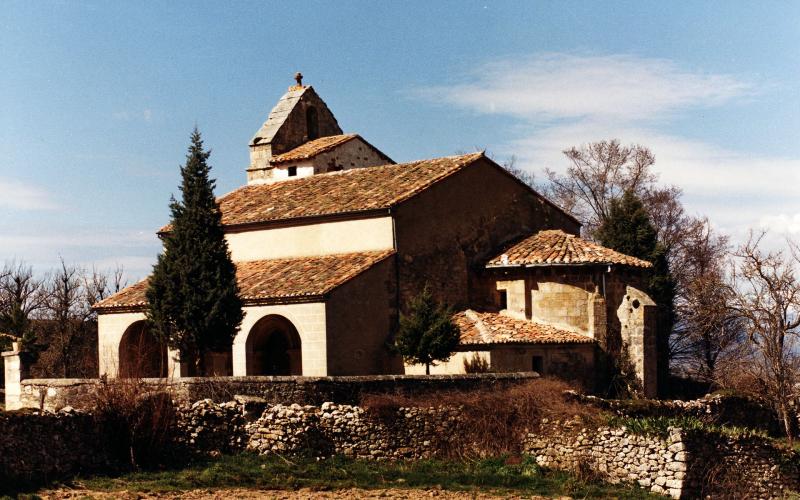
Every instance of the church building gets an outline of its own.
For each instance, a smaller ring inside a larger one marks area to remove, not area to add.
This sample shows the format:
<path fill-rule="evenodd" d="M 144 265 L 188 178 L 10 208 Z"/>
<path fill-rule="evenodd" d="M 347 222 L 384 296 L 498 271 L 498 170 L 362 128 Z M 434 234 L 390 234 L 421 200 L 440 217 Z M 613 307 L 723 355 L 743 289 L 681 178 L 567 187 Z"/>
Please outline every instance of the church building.
<path fill-rule="evenodd" d="M 245 308 L 243 322 L 230 352 L 210 355 L 217 375 L 299 375 L 308 376 L 424 373 L 424 367 L 404 364 L 388 347 L 404 306 L 427 285 L 438 300 L 455 308 L 454 320 L 461 330 L 461 343 L 450 361 L 433 366 L 430 373 L 464 373 L 480 365 L 492 371 L 535 371 L 572 380 L 592 389 L 601 359 L 628 355 L 647 396 L 656 394 L 655 305 L 645 292 L 650 264 L 579 238 L 580 223 L 480 152 L 398 164 L 358 134 L 344 133 L 330 109 L 311 86 L 298 81 L 279 101 L 250 142 L 250 164 L 246 170 L 247 184 L 217 199 Z M 112 377 L 178 377 L 190 374 L 148 331 L 145 319 L 147 279 L 94 305 L 98 313 L 100 374 Z"/>

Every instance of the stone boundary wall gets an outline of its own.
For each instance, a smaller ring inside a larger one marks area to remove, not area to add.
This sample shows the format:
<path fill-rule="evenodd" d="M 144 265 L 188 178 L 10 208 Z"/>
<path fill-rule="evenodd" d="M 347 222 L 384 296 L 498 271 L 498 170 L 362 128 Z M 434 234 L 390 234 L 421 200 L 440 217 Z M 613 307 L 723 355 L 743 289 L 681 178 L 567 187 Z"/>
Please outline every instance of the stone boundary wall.
<path fill-rule="evenodd" d="M 232 400 L 236 395 L 257 396 L 271 403 L 319 405 L 325 402 L 333 402 L 341 404 L 359 404 L 363 395 L 370 393 L 401 393 L 409 395 L 423 394 L 445 390 L 473 390 L 483 388 L 498 388 L 529 381 L 540 377 L 535 372 L 522 373 L 495 373 L 452 375 L 396 375 L 305 377 L 286 376 L 200 377 L 173 379 L 142 379 L 141 382 L 155 390 L 170 391 L 178 401 L 186 402 L 210 399 L 220 402 Z M 92 394 L 103 381 L 99 379 L 29 379 L 21 381 L 19 401 L 8 409 L 31 408 L 55 411 L 68 406 L 78 409 L 90 408 L 92 401 Z"/>
<path fill-rule="evenodd" d="M 463 428 L 459 408 L 388 408 L 372 411 L 353 405 L 326 402 L 320 405 L 273 404 L 260 397 L 238 396 L 232 402 L 216 403 L 210 399 L 178 404 L 173 446 L 185 456 L 242 452 L 246 450 L 262 454 L 308 453 L 318 457 L 341 455 L 370 460 L 419 459 L 449 454 Z M 788 491 L 800 491 L 800 457 L 777 448 L 768 440 L 756 437 L 734 438 L 709 433 L 689 432 L 670 427 L 667 437 L 634 435 L 623 428 L 576 429 L 570 423 L 558 424 L 547 423 L 545 428 L 525 437 L 521 444 L 521 450 L 534 456 L 539 465 L 550 468 L 585 471 L 590 470 L 608 481 L 636 483 L 655 492 L 678 498 L 695 498 L 710 495 L 714 498 L 780 498 Z M 124 464 L 115 462 L 107 448 L 115 437 L 102 435 L 90 415 L 66 409 L 58 413 L 23 411 L 0 413 L 0 484 L 65 477 L 79 472 L 112 471 Z"/>
<path fill-rule="evenodd" d="M 276 405 L 268 407 L 259 419 L 245 427 L 248 440 L 247 449 L 262 454 L 308 452 L 320 457 L 342 455 L 359 459 L 383 460 L 390 459 L 424 459 L 447 453 L 449 441 L 458 432 L 459 412 L 457 408 L 399 408 L 381 416 L 369 414 L 365 409 L 357 406 L 324 403 L 320 406 Z"/>
<path fill-rule="evenodd" d="M 532 455 L 541 466 L 564 470 L 591 470 L 607 481 L 636 483 L 653 492 L 677 498 L 783 498 L 787 491 L 800 492 L 800 457 L 777 448 L 766 439 L 755 437 L 734 438 L 710 433 L 670 428 L 667 437 L 636 435 L 623 428 L 604 428 L 574 432 L 553 427 L 547 431 L 528 435 L 522 449 Z"/>
<path fill-rule="evenodd" d="M 101 470 L 110 471 L 116 466 L 103 445 L 105 438 L 96 427 L 92 416 L 78 413 L 38 414 L 22 411 L 0 413 L 0 491 L 16 485 L 20 486 L 72 476 L 76 474 Z"/>

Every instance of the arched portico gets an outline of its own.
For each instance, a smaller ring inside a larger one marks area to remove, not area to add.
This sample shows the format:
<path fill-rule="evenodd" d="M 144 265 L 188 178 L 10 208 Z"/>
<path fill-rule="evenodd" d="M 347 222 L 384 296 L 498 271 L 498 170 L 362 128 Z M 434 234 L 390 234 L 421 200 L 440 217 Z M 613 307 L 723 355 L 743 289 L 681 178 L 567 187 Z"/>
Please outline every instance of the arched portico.
<path fill-rule="evenodd" d="M 149 330 L 145 321 L 136 321 L 127 327 L 121 338 L 119 345 L 119 377 L 126 378 L 149 378 L 166 377 L 168 372 L 167 351 L 166 345 L 158 340 Z"/>
<path fill-rule="evenodd" d="M 296 328 L 291 321 L 281 315 L 271 314 L 258 320 L 248 333 L 245 344 L 246 358 L 246 375 L 302 375 L 303 371 L 302 366 L 301 339 Z"/>

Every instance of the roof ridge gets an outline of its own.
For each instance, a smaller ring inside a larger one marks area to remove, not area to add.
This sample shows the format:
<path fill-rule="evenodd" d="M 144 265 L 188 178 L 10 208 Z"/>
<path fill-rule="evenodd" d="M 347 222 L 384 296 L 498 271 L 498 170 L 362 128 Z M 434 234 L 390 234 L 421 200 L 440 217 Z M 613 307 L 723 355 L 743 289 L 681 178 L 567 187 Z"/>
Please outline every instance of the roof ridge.
<path fill-rule="evenodd" d="M 475 327 L 478 331 L 482 340 L 485 342 L 491 342 L 491 335 L 490 331 L 486 326 L 480 317 L 479 313 L 471 309 L 468 309 L 464 312 L 466 317 L 472 321 Z"/>
<path fill-rule="evenodd" d="M 535 320 L 519 319 L 496 312 L 478 312 L 471 309 L 467 309 L 453 314 L 453 319 L 461 332 L 460 344 L 465 345 L 513 344 L 570 343 L 592 343 L 597 341 L 591 337 Z"/>
<path fill-rule="evenodd" d="M 392 163 L 376 166 L 350 169 L 285 180 L 273 183 L 243 186 L 216 200 L 222 212 L 224 225 L 228 227 L 329 216 L 336 216 L 388 209 L 406 201 L 428 188 L 485 157 L 482 152 L 401 163 Z M 167 224 L 160 229 L 160 233 L 169 231 L 171 225 Z"/>

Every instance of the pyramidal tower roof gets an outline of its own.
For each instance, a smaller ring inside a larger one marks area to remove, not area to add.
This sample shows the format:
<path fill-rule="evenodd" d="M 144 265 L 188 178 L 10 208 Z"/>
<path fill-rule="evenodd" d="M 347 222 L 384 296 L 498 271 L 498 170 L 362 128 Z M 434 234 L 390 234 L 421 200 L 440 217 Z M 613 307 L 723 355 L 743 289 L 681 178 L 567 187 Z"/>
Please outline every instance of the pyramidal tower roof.
<path fill-rule="evenodd" d="M 253 147 L 268 144 L 272 144 L 271 151 L 273 155 L 279 154 L 310 140 L 326 136 L 339 135 L 343 133 L 336 119 L 326 104 L 315 91 L 312 86 L 303 86 L 302 81 L 302 75 L 298 72 L 295 78 L 297 83 L 289 88 L 287 92 L 282 96 L 270 113 L 267 119 L 251 140 L 249 145 Z M 308 113 L 313 110 L 313 117 Z"/>
<path fill-rule="evenodd" d="M 282 126 L 307 90 L 313 91 L 312 87 L 308 86 L 294 86 L 289 88 L 288 92 L 283 95 L 271 111 L 267 119 L 251 140 L 249 145 L 254 146 L 258 144 L 271 143 Z"/>

